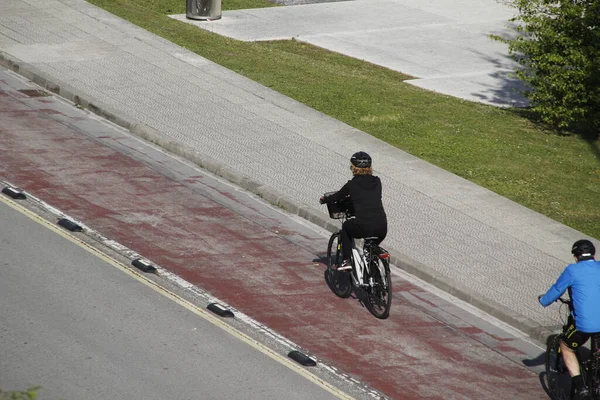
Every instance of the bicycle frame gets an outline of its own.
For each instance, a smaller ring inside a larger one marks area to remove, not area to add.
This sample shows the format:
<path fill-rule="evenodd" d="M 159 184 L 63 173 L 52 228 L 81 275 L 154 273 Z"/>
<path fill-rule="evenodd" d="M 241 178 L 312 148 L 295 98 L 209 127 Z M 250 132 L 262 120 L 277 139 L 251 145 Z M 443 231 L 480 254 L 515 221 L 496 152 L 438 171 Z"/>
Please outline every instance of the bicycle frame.
<path fill-rule="evenodd" d="M 581 355 L 579 350 L 577 356 L 580 361 L 581 368 L 581 374 L 587 387 L 589 388 L 592 399 L 600 400 L 600 335 L 592 335 L 590 339 L 591 341 L 590 345 L 591 351 L 590 357 L 584 361 L 580 360 Z M 573 310 L 571 300 L 567 300 L 560 298 L 556 300 L 567 305 L 569 309 L 569 315 L 563 326 L 562 332 L 557 336 L 553 342 L 555 344 L 550 344 L 547 350 L 547 359 L 548 360 L 552 345 L 557 347 L 555 352 L 557 356 L 562 358 L 559 346 L 559 342 L 565 334 L 569 325 L 573 323 L 572 316 Z M 563 363 L 564 372 L 559 370 L 559 359 L 555 358 L 554 365 L 550 365 L 553 369 L 559 373 L 568 373 Z M 551 391 L 555 390 L 550 380 L 550 376 L 551 371 L 547 370 L 549 366 L 547 360 L 546 370 L 548 378 L 548 386 Z M 552 396 L 556 396 L 555 391 Z"/>
<path fill-rule="evenodd" d="M 353 246 L 353 254 L 359 254 L 360 258 L 359 264 L 360 268 L 358 268 L 357 277 L 357 281 L 362 282 L 362 286 L 374 286 L 375 282 L 373 281 L 371 267 L 374 267 L 379 269 L 380 276 L 382 277 L 386 276 L 385 266 L 384 266 L 380 256 L 372 254 L 373 248 L 369 249 L 365 249 L 363 246 L 363 251 L 360 255 L 357 248 Z M 364 282 L 364 276 L 370 277 L 368 282 Z M 388 288 L 386 282 L 382 282 L 384 288 Z"/>
<path fill-rule="evenodd" d="M 364 282 L 364 277 L 370 275 L 370 266 L 365 257 L 364 256 L 364 247 L 361 255 L 355 243 L 353 243 L 352 252 L 352 262 L 354 270 L 352 277 L 354 281 L 355 286 L 366 286 L 369 284 Z"/>

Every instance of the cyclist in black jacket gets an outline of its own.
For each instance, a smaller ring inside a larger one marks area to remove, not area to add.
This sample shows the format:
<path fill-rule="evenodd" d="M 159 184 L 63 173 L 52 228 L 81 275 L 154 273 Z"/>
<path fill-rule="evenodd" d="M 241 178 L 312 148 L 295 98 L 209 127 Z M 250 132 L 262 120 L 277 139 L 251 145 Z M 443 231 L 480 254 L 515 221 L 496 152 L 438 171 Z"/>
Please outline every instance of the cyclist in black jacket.
<path fill-rule="evenodd" d="M 382 187 L 380 179 L 372 174 L 372 158 L 365 152 L 360 151 L 351 156 L 351 169 L 354 177 L 344 185 L 339 191 L 320 199 L 321 204 L 338 201 L 349 196 L 354 206 L 355 218 L 346 220 L 342 226 L 342 256 L 344 260 L 337 270 L 347 270 L 351 269 L 350 257 L 353 238 L 378 237 L 377 245 L 381 243 L 387 235 L 387 219 L 382 202 Z"/>

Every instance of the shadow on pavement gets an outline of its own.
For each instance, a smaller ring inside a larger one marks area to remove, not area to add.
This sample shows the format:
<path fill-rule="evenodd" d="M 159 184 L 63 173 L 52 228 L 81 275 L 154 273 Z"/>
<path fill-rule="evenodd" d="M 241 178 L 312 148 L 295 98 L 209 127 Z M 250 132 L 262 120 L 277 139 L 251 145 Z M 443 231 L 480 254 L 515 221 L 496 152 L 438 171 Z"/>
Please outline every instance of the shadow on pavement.
<path fill-rule="evenodd" d="M 490 84 L 484 85 L 488 89 L 484 92 L 471 93 L 473 96 L 498 106 L 504 107 L 527 108 L 529 105 L 529 101 L 523 94 L 528 88 L 527 84 L 516 77 L 514 70 L 519 67 L 510 55 L 499 55 L 496 57 L 491 57 L 481 53 L 477 52 L 481 57 L 494 66 L 495 71 L 487 75 L 495 81 L 500 82 L 499 86 Z"/>
<path fill-rule="evenodd" d="M 526 359 L 522 360 L 523 364 L 528 367 L 533 367 L 543 365 L 545 364 L 545 352 L 543 352 L 537 357 L 533 359 Z"/>

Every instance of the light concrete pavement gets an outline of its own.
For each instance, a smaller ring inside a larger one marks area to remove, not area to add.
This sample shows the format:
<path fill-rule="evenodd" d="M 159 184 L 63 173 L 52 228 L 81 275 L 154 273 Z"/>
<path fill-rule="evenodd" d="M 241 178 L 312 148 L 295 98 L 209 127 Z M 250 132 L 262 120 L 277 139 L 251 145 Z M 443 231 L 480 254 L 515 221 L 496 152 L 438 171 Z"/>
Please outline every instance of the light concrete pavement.
<path fill-rule="evenodd" d="M 522 83 L 510 75 L 517 65 L 508 55 L 508 46 L 489 38 L 490 33 L 508 38 L 515 35 L 514 24 L 508 22 L 514 15 L 514 10 L 496 0 L 460 0 L 456 1 L 438 0 L 421 1 L 407 0 L 355 0 L 348 1 L 256 9 L 225 11 L 222 19 L 208 22 L 185 19 L 185 13 L 172 18 L 192 24 L 200 28 L 243 41 L 294 39 L 386 67 L 417 78 L 407 82 L 419 87 L 468 100 L 499 106 L 524 106 L 528 102 L 514 89 L 523 88 Z"/>
<path fill-rule="evenodd" d="M 322 193 L 340 187 L 349 178 L 348 159 L 354 151 L 363 150 L 373 154 L 375 171 L 384 181 L 384 201 L 389 217 L 389 234 L 383 245 L 390 250 L 397 265 L 519 328 L 535 335 L 539 326 L 556 325 L 556 311 L 541 310 L 535 296 L 546 289 L 570 260 L 570 244 L 584 235 L 452 174 L 414 157 L 366 134 L 247 79 L 116 17 L 81 0 L 0 0 L 0 63 L 65 97 L 94 111 L 177 154 L 181 155 L 284 208 L 329 229 L 336 227 L 317 200 Z M 376 3 L 394 8 L 396 3 Z"/>

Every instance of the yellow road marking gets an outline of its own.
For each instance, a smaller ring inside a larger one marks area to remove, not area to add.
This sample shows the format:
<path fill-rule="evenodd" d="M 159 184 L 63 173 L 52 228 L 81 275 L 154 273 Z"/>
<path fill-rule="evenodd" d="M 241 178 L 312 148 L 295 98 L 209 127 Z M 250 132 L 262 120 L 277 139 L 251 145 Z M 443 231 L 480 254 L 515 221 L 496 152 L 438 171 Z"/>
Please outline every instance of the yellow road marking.
<path fill-rule="evenodd" d="M 353 398 L 339 389 L 299 366 L 290 360 L 250 337 L 219 319 L 212 314 L 186 300 L 134 270 L 126 266 L 110 256 L 97 249 L 58 226 L 51 223 L 45 219 L 5 196 L 0 194 L 0 201 L 34 221 L 56 233 L 68 240 L 84 249 L 142 283 L 218 327 L 276 361 L 292 370 L 340 399 L 349 400 L 354 400 Z"/>

